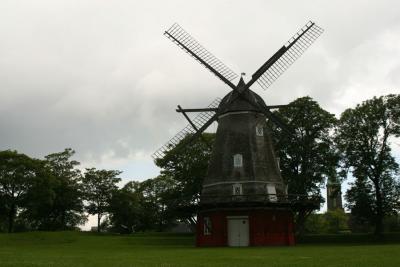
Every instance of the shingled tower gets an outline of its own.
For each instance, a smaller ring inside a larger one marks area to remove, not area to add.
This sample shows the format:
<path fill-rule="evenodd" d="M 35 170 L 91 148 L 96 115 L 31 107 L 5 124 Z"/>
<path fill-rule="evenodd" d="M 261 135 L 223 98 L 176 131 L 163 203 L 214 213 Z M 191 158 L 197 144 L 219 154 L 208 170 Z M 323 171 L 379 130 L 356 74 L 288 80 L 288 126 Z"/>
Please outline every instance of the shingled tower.
<path fill-rule="evenodd" d="M 285 188 L 274 151 L 270 134 L 266 121 L 267 117 L 250 103 L 253 101 L 265 107 L 267 107 L 262 98 L 249 89 L 242 98 L 235 97 L 237 93 L 232 92 L 223 98 L 218 108 L 218 127 L 216 135 L 216 139 L 207 175 L 204 180 L 203 186 L 202 197 L 203 202 L 213 201 L 220 196 L 226 196 L 231 194 L 240 195 L 253 195 L 266 194 L 269 187 L 270 192 L 276 192 L 281 195 L 285 193 Z M 232 98 L 236 98 L 236 100 L 230 104 L 227 102 Z M 243 79 L 240 79 L 240 83 L 244 85 Z"/>
<path fill-rule="evenodd" d="M 273 146 L 267 120 L 275 124 L 283 131 L 292 132 L 291 128 L 284 123 L 269 110 L 283 106 L 268 106 L 261 97 L 251 90 L 250 86 L 256 82 L 266 90 L 319 36 L 323 30 L 314 23 L 309 22 L 255 72 L 246 84 L 242 76 L 236 86 L 231 82 L 238 76 L 205 49 L 200 44 L 176 23 L 164 34 L 208 69 L 232 89 L 222 100 L 216 99 L 207 108 L 193 109 L 182 109 L 179 105 L 177 111 L 182 113 L 190 124 L 152 155 L 155 158 L 162 158 L 173 146 L 175 153 L 182 146 L 200 136 L 216 120 L 218 124 L 213 151 L 206 176 L 204 180 L 199 206 L 197 222 L 197 246 L 206 246 L 294 245 L 292 210 L 304 204 L 299 198 L 288 196 Z M 187 116 L 186 112 L 202 112 L 192 120 Z"/>

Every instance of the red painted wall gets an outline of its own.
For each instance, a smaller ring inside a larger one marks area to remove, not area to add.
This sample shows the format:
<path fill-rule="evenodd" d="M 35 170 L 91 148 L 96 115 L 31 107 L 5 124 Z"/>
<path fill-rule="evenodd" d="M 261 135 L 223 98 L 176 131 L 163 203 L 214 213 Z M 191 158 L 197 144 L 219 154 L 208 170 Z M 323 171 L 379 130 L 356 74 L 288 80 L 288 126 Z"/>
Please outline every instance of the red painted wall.
<path fill-rule="evenodd" d="M 203 212 L 198 214 L 197 227 L 197 231 L 196 246 L 226 246 L 228 238 L 227 235 L 227 216 L 249 216 L 249 230 L 250 246 L 286 245 L 293 245 L 295 244 L 293 229 L 293 217 L 291 212 L 287 210 L 247 210 L 233 211 L 221 211 Z M 204 217 L 209 217 L 212 224 L 212 235 L 204 235 Z"/>
<path fill-rule="evenodd" d="M 227 222 L 225 214 L 221 212 L 216 212 L 212 213 L 198 215 L 196 234 L 197 232 L 196 245 L 199 246 L 225 246 L 227 242 Z M 211 219 L 212 229 L 212 235 L 204 235 L 204 217 L 208 217 Z"/>

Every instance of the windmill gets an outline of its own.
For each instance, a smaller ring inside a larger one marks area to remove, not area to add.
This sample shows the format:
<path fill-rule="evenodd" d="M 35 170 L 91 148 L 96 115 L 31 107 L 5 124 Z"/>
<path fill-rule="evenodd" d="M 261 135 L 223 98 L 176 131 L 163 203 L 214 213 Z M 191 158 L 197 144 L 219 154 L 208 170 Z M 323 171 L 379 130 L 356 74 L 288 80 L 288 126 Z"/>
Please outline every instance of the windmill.
<path fill-rule="evenodd" d="M 268 119 L 283 131 L 290 132 L 294 131 L 270 110 L 281 106 L 267 106 L 262 98 L 249 88 L 256 82 L 265 90 L 293 63 L 301 56 L 304 52 L 322 33 L 323 29 L 310 21 L 303 27 L 252 75 L 247 84 L 241 76 L 236 86 L 232 81 L 239 77 L 235 73 L 201 45 L 178 24 L 173 24 L 164 34 L 232 89 L 223 99 L 217 98 L 205 108 L 185 109 L 178 105 L 177 112 L 182 113 L 189 123 L 186 127 L 152 155 L 154 159 L 165 157 L 171 148 L 175 146 L 175 152 L 197 138 L 214 122 L 218 122 L 215 141 L 206 177 L 204 179 L 197 224 L 197 246 L 231 245 L 236 246 L 281 244 L 294 244 L 292 210 L 306 203 L 288 198 L 286 186 L 280 174 L 279 165 L 272 143 L 270 131 L 267 126 Z M 186 114 L 190 112 L 200 112 L 193 120 Z"/>

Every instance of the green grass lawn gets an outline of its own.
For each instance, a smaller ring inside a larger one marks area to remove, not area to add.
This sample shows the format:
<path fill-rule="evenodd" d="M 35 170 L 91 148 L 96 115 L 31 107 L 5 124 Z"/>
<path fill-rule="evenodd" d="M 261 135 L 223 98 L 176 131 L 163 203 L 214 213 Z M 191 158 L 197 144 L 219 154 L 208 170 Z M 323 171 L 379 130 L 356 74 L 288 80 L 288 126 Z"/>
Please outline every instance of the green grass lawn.
<path fill-rule="evenodd" d="M 110 235 L 98 235 L 89 233 L 67 232 L 33 232 L 31 233 L 0 234 L 0 266 L 161 266 L 165 267 L 170 266 L 272 266 L 359 266 L 363 267 L 372 266 L 400 266 L 400 244 L 359 244 L 343 243 L 327 244 L 320 241 L 316 244 L 302 244 L 291 247 L 222 248 L 194 248 L 194 236 L 170 234 L 137 234 L 128 236 Z"/>

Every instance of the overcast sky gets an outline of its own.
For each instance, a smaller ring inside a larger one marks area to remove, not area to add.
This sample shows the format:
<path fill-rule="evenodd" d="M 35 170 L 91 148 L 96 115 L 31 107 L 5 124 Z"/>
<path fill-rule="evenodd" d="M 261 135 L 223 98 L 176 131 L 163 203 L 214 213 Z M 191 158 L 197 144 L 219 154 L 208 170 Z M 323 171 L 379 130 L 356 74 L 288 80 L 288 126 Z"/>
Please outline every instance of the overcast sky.
<path fill-rule="evenodd" d="M 301 27 L 309 20 L 314 21 L 326 31 L 293 66 L 266 91 L 254 86 L 254 90 L 262 96 L 268 104 L 284 104 L 308 94 L 329 111 L 338 115 L 345 109 L 374 96 L 400 92 L 400 1 L 316 1 L 148 1 L 87 1 L 57 0 L 39 1 L 0 0 L 0 150 L 15 149 L 30 156 L 39 157 L 71 147 L 77 151 L 76 158 L 83 166 L 123 170 L 124 180 L 141 180 L 156 176 L 158 172 L 150 156 L 153 152 L 186 124 L 184 118 L 175 112 L 176 105 L 180 104 L 184 107 L 204 107 L 215 98 L 224 96 L 230 89 L 161 34 L 176 21 L 203 45 L 237 73 L 246 72 L 249 76 L 257 69 Z"/>

